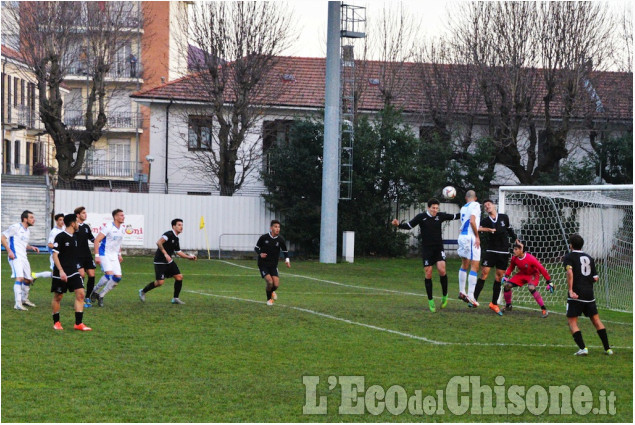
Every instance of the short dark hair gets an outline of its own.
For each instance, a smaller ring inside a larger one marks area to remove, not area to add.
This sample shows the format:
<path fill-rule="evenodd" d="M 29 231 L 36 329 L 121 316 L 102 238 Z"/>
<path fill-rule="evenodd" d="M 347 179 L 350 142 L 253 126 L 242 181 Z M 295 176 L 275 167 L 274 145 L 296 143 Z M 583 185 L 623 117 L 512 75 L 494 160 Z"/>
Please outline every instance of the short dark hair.
<path fill-rule="evenodd" d="M 274 225 L 275 224 L 281 225 L 280 221 L 276 220 L 278 219 L 273 219 L 272 221 L 271 219 L 270 227 Z"/>
<path fill-rule="evenodd" d="M 77 221 L 77 217 L 75 213 L 71 214 L 64 215 L 64 223 L 66 227 L 68 227 L 73 223 Z"/>
<path fill-rule="evenodd" d="M 84 211 L 85 209 L 85 207 L 81 206 L 79 207 L 78 207 L 74 209 L 74 213 L 77 215 Z"/>
<path fill-rule="evenodd" d="M 489 199 L 487 199 L 483 201 L 483 205 L 484 204 L 488 202 L 493 203 L 491 204 L 495 204 L 493 200 Z"/>
<path fill-rule="evenodd" d="M 176 218 L 171 221 L 171 226 L 173 227 L 179 222 L 183 222 L 183 220 L 179 218 Z"/>
<path fill-rule="evenodd" d="M 112 216 L 113 218 L 119 213 L 124 211 L 120 209 L 116 209 L 112 211 Z"/>
<path fill-rule="evenodd" d="M 427 206 L 430 207 L 433 205 L 439 205 L 440 203 L 438 199 L 436 198 L 430 198 L 427 202 Z"/>
<path fill-rule="evenodd" d="M 59 213 L 54 216 L 54 220 L 56 221 L 60 218 L 66 217 L 65 216 L 63 213 Z"/>
<path fill-rule="evenodd" d="M 34 214 L 32 212 L 28 210 L 24 210 L 21 214 L 21 221 L 28 219 L 28 215 L 30 214 Z"/>
<path fill-rule="evenodd" d="M 527 246 L 525 242 L 521 240 L 520 239 L 518 244 L 516 241 L 513 245 L 513 248 L 520 248 L 524 251 L 522 252 L 527 252 Z"/>
<path fill-rule="evenodd" d="M 581 250 L 584 245 L 584 240 L 581 235 L 577 234 L 571 234 L 569 238 L 569 243 L 574 250 Z"/>

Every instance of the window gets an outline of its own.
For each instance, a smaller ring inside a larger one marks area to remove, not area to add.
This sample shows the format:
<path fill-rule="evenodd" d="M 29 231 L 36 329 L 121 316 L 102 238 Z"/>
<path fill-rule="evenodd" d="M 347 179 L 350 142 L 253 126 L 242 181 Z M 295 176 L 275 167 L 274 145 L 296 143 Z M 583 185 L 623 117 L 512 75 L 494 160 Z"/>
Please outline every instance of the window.
<path fill-rule="evenodd" d="M 268 153 L 269 149 L 275 145 L 287 144 L 289 140 L 289 130 L 294 121 L 290 120 L 275 120 L 273 121 L 264 121 L 263 126 L 263 170 L 268 173 L 272 172 L 269 163 L 269 155 Z"/>
<path fill-rule="evenodd" d="M 12 145 L 10 140 L 6 139 L 4 139 L 4 148 L 2 153 L 3 163 L 3 173 L 9 173 L 11 164 L 11 150 Z"/>
<path fill-rule="evenodd" d="M 188 135 L 188 150 L 212 150 L 213 125 L 212 117 L 207 117 L 189 116 Z"/>
<path fill-rule="evenodd" d="M 110 139 L 108 145 L 108 152 L 110 169 L 109 170 L 111 176 L 126 177 L 132 176 L 132 170 L 130 158 L 130 139 Z"/>
<path fill-rule="evenodd" d="M 20 160 L 20 141 L 15 139 L 14 144 L 14 167 L 19 170 Z"/>
<path fill-rule="evenodd" d="M 25 105 L 25 81 L 21 79 L 20 82 L 21 83 L 20 90 L 20 105 Z"/>
<path fill-rule="evenodd" d="M 14 77 L 13 97 L 13 106 L 17 106 L 18 102 L 18 95 L 17 97 L 18 89 L 18 83 L 19 79 L 16 77 Z"/>

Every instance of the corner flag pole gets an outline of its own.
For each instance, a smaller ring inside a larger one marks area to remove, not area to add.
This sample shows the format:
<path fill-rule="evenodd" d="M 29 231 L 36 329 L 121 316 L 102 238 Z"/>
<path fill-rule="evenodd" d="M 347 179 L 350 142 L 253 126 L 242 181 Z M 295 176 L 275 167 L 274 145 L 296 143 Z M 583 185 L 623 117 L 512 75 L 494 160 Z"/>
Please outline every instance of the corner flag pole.
<path fill-rule="evenodd" d="M 208 259 L 211 259 L 209 244 L 209 242 L 207 232 L 204 232 L 206 243 L 207 251 L 208 255 Z M 204 218 L 202 215 L 200 219 L 199 229 L 203 230 L 205 226 Z"/>

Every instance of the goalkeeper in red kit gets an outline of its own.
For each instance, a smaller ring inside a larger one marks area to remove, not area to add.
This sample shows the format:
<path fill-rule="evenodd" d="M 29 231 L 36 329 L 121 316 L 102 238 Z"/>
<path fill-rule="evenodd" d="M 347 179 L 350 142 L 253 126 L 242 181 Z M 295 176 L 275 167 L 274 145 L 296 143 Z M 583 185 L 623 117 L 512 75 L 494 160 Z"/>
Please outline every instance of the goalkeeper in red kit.
<path fill-rule="evenodd" d="M 528 289 L 538 304 L 541 308 L 543 318 L 548 316 L 548 312 L 540 294 L 536 288 L 539 282 L 540 274 L 546 279 L 547 288 L 552 294 L 554 289 L 549 273 L 535 257 L 525 251 L 525 244 L 522 242 L 516 242 L 513 246 L 513 254 L 510 265 L 505 273 L 504 281 L 504 296 L 506 304 L 505 311 L 511 311 L 512 307 L 512 287 L 521 287 L 527 284 Z M 517 266 L 520 271 L 510 278 L 510 275 Z"/>

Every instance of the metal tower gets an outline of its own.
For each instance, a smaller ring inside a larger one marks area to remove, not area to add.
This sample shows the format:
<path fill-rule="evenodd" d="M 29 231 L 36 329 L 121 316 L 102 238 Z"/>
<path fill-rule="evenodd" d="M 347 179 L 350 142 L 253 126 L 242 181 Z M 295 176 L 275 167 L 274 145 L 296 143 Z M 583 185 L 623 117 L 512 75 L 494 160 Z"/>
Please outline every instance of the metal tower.
<path fill-rule="evenodd" d="M 366 15 L 366 8 L 342 3 L 340 17 L 340 52 L 341 56 L 340 65 L 340 112 L 339 155 L 339 200 L 350 200 L 352 196 L 352 185 L 353 157 L 356 90 L 356 76 L 354 50 L 355 41 L 365 37 Z"/>

